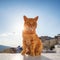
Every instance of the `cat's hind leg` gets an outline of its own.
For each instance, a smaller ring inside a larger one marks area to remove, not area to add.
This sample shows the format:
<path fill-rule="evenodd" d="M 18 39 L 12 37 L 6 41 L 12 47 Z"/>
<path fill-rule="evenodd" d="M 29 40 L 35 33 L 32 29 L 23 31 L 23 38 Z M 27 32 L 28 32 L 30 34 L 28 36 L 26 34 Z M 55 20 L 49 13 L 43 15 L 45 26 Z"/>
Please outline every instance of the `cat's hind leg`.
<path fill-rule="evenodd" d="M 35 56 L 35 46 L 33 45 L 31 46 L 30 47 L 30 54 L 31 56 Z"/>
<path fill-rule="evenodd" d="M 35 55 L 37 56 L 41 55 L 42 51 L 42 45 L 38 45 L 35 50 Z"/>

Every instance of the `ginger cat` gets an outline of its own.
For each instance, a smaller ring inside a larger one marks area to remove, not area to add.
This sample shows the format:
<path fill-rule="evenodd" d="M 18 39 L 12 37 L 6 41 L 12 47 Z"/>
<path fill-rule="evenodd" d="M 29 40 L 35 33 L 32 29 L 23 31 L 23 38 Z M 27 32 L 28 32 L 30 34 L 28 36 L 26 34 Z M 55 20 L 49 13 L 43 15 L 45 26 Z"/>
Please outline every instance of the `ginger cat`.
<path fill-rule="evenodd" d="M 26 16 L 22 17 L 24 18 L 24 29 L 22 34 L 23 40 L 23 49 L 21 53 L 23 55 L 27 54 L 32 56 L 36 56 L 41 55 L 42 50 L 43 48 L 42 43 L 38 36 L 37 37 L 36 30 L 37 24 L 38 16 L 34 18 L 27 18 Z"/>

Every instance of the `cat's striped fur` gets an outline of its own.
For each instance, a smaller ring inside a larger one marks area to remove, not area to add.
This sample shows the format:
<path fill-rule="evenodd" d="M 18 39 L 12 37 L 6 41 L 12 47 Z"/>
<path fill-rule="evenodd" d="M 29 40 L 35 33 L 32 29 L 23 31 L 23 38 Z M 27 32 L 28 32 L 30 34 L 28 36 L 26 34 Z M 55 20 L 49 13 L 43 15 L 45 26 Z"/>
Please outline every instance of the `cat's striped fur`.
<path fill-rule="evenodd" d="M 23 51 L 21 52 L 23 55 L 27 53 L 28 54 L 32 56 L 36 56 L 41 55 L 42 49 L 43 48 L 42 43 L 38 36 L 37 37 L 36 30 L 37 24 L 38 16 L 34 18 L 27 18 L 25 15 L 24 18 L 24 29 L 22 34 L 23 38 Z"/>

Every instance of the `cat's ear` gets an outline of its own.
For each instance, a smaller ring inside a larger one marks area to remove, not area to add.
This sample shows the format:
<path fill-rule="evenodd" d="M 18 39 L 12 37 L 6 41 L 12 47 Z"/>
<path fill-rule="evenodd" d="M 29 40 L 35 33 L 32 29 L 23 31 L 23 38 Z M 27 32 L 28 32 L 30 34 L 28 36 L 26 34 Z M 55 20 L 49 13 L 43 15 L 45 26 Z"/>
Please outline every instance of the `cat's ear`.
<path fill-rule="evenodd" d="M 37 15 L 34 19 L 36 22 L 38 20 L 38 16 Z"/>
<path fill-rule="evenodd" d="M 25 22 L 28 18 L 26 16 L 23 16 Z"/>

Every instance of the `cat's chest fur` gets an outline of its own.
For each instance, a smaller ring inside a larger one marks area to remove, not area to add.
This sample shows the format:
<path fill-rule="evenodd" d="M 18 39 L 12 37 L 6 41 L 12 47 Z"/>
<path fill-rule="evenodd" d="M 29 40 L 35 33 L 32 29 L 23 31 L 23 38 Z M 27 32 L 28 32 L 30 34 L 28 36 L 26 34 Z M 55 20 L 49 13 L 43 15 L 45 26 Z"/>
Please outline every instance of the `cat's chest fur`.
<path fill-rule="evenodd" d="M 36 41 L 37 43 L 36 36 L 35 38 L 36 34 L 27 34 L 23 33 L 23 38 L 25 42 L 26 45 L 29 46 L 35 43 Z"/>

